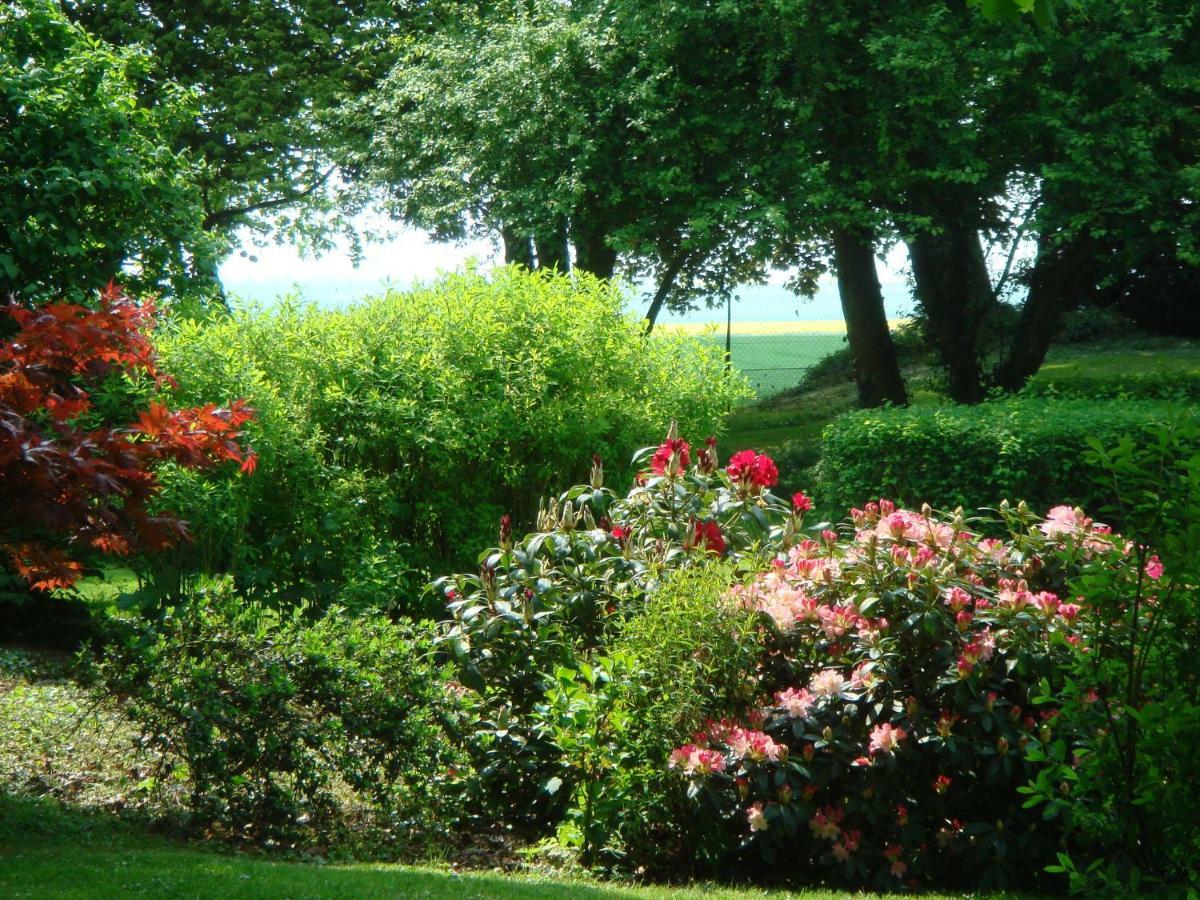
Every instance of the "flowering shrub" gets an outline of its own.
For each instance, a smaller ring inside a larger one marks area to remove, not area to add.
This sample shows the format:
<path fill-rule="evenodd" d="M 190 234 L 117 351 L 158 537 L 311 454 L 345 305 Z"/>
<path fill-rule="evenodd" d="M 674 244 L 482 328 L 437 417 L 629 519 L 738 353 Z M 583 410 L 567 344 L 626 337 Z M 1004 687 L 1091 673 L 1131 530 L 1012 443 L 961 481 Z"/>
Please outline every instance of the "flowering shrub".
<path fill-rule="evenodd" d="M 1085 652 L 1096 627 L 1092 603 L 1063 595 L 1066 580 L 1093 566 L 1124 567 L 1137 575 L 1126 544 L 1076 509 L 1058 506 L 1039 522 L 1024 509 L 1002 508 L 1005 538 L 983 537 L 959 515 L 948 518 L 896 508 L 885 500 L 852 511 L 852 526 L 786 545 L 764 574 L 733 590 L 736 597 L 770 624 L 759 677 L 763 701 L 740 719 L 711 722 L 671 755 L 671 767 L 690 783 L 691 793 L 729 820 L 747 853 L 824 869 L 846 883 L 887 886 L 981 882 L 984 887 L 1034 880 L 1057 848 L 1058 827 L 1037 810 L 1025 809 L 1019 789 L 1038 774 L 1037 750 L 1068 744 L 1074 736 L 1059 725 L 1064 704 L 1095 704 L 1094 693 L 1056 700 L 1069 661 Z"/>
<path fill-rule="evenodd" d="M 111 402 L 114 383 L 143 381 L 160 388 L 170 382 L 159 370 L 147 333 L 153 324 L 153 305 L 136 303 L 111 283 L 99 296 L 97 308 L 61 302 L 30 310 L 11 302 L 3 312 L 16 332 L 0 345 L 0 551 L 25 585 L 43 591 L 70 586 L 82 572 L 81 554 L 98 552 L 126 556 L 139 549 L 162 549 L 187 534 L 183 520 L 153 510 L 151 502 L 161 488 L 153 468 L 163 461 L 198 470 L 228 461 L 239 463 L 243 471 L 252 472 L 256 457 L 238 446 L 242 428 L 253 416 L 241 400 L 224 409 L 211 404 L 173 411 L 152 400 L 128 423 L 129 404 Z"/>
<path fill-rule="evenodd" d="M 541 507 L 535 532 L 518 540 L 508 519 L 501 520 L 499 547 L 482 555 L 480 573 L 449 576 L 434 583 L 452 614 L 444 636 L 459 666 L 462 683 L 477 693 L 481 752 L 503 800 L 504 814 L 529 813 L 536 819 L 554 814 L 528 795 L 537 794 L 543 804 L 549 799 L 541 786 L 556 773 L 556 751 L 525 719 L 542 697 L 545 676 L 560 667 L 574 668 L 580 657 L 605 645 L 627 615 L 637 613 L 646 594 L 670 572 L 722 559 L 734 561 L 754 559 L 798 531 L 803 513 L 769 491 L 775 480 L 774 466 L 766 456 L 746 457 L 726 470 L 719 469 L 715 439 L 695 450 L 672 431 L 660 447 L 643 449 L 635 457 L 635 465 L 644 466 L 633 489 L 624 497 L 605 487 L 603 462 L 596 456 L 589 484 L 575 487 Z M 520 797 L 503 794 L 516 789 Z"/>

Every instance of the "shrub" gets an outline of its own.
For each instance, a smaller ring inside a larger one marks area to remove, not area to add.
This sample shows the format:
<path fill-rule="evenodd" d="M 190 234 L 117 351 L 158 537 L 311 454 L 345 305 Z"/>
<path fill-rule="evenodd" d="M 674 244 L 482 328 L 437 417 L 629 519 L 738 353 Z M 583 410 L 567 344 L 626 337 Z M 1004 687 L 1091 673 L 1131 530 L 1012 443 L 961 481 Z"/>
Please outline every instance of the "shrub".
<path fill-rule="evenodd" d="M 239 462 L 243 471 L 252 471 L 255 457 L 239 447 L 240 430 L 253 416 L 241 400 L 224 409 L 211 404 L 172 411 L 163 403 L 147 402 L 145 387 L 154 383 L 165 388 L 170 379 L 160 371 L 148 335 L 155 315 L 152 304 L 139 305 L 111 283 L 99 294 L 94 308 L 72 303 L 52 303 L 34 311 L 11 302 L 0 313 L 0 327 L 11 336 L 0 348 L 0 597 L 28 589 L 47 591 L 71 586 L 81 574 L 85 558 L 99 554 L 126 556 L 141 549 L 163 549 L 187 535 L 184 522 L 152 506 L 161 487 L 154 469 L 165 461 L 187 470 L 207 470 L 222 463 Z"/>
<path fill-rule="evenodd" d="M 1165 400 L 1194 403 L 1200 400 L 1200 371 L 1193 371 L 1186 368 L 1163 366 L 1154 370 L 1115 374 L 1111 372 L 1092 372 L 1077 370 L 1061 373 L 1045 368 L 1030 380 L 1023 392 L 1029 397 L 1104 399 L 1132 399 Z"/>
<path fill-rule="evenodd" d="M 620 622 L 619 633 L 601 656 L 557 669 L 545 683 L 544 700 L 537 708 L 537 724 L 556 748 L 574 791 L 558 836 L 561 843 L 582 848 L 584 863 L 619 867 L 627 871 L 683 865 L 692 872 L 713 862 L 722 852 L 699 822 L 682 829 L 679 824 L 696 818 L 682 788 L 666 769 L 668 749 L 698 729 L 706 719 L 723 717 L 745 707 L 753 699 L 749 690 L 758 659 L 758 633 L 754 618 L 727 598 L 733 570 L 725 563 L 675 573 L 645 599 L 643 607 Z"/>
<path fill-rule="evenodd" d="M 690 781 L 693 795 L 730 820 L 748 858 L 760 857 L 771 869 L 786 858 L 853 885 L 972 884 L 984 889 L 1034 882 L 1059 845 L 1060 825 L 1022 804 L 1019 789 L 1038 776 L 1044 754 L 1079 737 L 1064 724 L 1067 709 L 1095 698 L 1061 693 L 1070 663 L 1102 638 L 1107 622 L 1102 603 L 1059 599 L 1082 572 L 1116 568 L 1136 579 L 1137 558 L 1107 529 L 1066 506 L 1054 508 L 1046 521 L 1003 508 L 1007 539 L 982 538 L 963 521 L 901 510 L 884 500 L 853 512 L 853 528 L 799 543 L 755 582 L 734 592 L 773 627 L 762 654 L 761 705 L 741 718 L 713 722 L 672 754 L 672 766 Z"/>
<path fill-rule="evenodd" d="M 412 839 L 439 821 L 452 793 L 447 787 L 457 755 L 445 729 L 453 724 L 454 703 L 441 668 L 433 659 L 429 632 L 417 626 L 398 626 L 379 616 L 354 618 L 335 608 L 311 622 L 304 608 L 280 614 L 219 592 L 173 610 L 156 623 L 139 622 L 110 644 L 97 667 L 105 688 L 128 701 L 128 711 L 143 730 L 143 744 L 161 759 L 155 778 L 186 777 L 195 824 L 239 840 L 272 846 L 306 837 L 329 838 L 350 814 L 373 821 L 387 840 Z"/>
<path fill-rule="evenodd" d="M 866 497 L 885 495 L 911 501 L 919 499 L 944 508 L 985 506 L 1003 497 L 1022 498 L 1038 509 L 1062 502 L 1094 509 L 1107 502 L 1107 491 L 1092 480 L 1097 468 L 1084 457 L 1089 436 L 1113 444 L 1124 434 L 1141 435 L 1149 425 L 1170 415 L 1172 404 L 1143 401 L 1076 401 L 1018 398 L 970 406 L 936 406 L 857 411 L 841 416 L 824 430 L 820 478 L 821 500 L 844 508 Z"/>
<path fill-rule="evenodd" d="M 1063 695 L 1096 697 L 1096 702 L 1063 705 L 1078 740 L 1070 746 L 1056 745 L 1046 750 L 1046 769 L 1026 791 L 1047 817 L 1061 817 L 1070 839 L 1055 869 L 1069 875 L 1074 892 L 1131 894 L 1190 882 L 1193 890 L 1200 887 L 1194 862 L 1200 852 L 1200 826 L 1195 813 L 1200 800 L 1200 761 L 1193 750 L 1200 741 L 1200 591 L 1200 529 L 1192 514 L 1200 500 L 1200 456 L 1195 451 L 1200 429 L 1194 420 L 1176 419 L 1161 426 L 1140 443 L 1126 439 L 1108 447 L 1095 440 L 1087 455 L 1114 494 L 1111 511 L 1120 515 L 1137 544 L 1128 551 L 1138 564 L 1090 567 L 1071 588 L 1099 600 L 1097 611 L 1105 626 L 1089 654 L 1077 656 Z M 1063 782 L 1072 785 L 1066 797 L 1054 789 Z"/>
<path fill-rule="evenodd" d="M 161 346 L 186 396 L 235 388 L 260 410 L 253 434 L 263 476 L 253 482 L 202 488 L 185 476 L 172 481 L 170 498 L 192 521 L 199 548 L 180 565 L 233 568 L 243 588 L 257 595 L 380 604 L 379 585 L 401 609 L 412 610 L 413 569 L 444 571 L 466 565 L 485 538 L 480 525 L 510 513 L 519 524 L 532 522 L 538 498 L 584 475 L 577 464 L 600 452 L 618 481 L 630 474 L 621 461 L 675 419 L 696 430 L 715 430 L 729 405 L 744 393 L 743 383 L 725 372 L 720 351 L 681 337 L 644 335 L 641 325 L 622 314 L 619 291 L 589 276 L 530 273 L 511 267 L 486 276 L 470 271 L 403 294 L 393 293 L 338 312 L 288 305 L 267 312 L 243 311 L 206 324 L 184 323 Z"/>
<path fill-rule="evenodd" d="M 768 491 L 778 478 L 773 462 L 748 450 L 735 454 L 726 470 L 717 470 L 715 442 L 695 450 L 673 434 L 661 445 L 638 453 L 635 463 L 650 463 L 626 497 L 605 488 L 603 468 L 596 463 L 590 484 L 574 487 L 542 509 L 535 532 L 518 539 L 507 522 L 502 523 L 500 547 L 481 555 L 481 572 L 440 578 L 434 587 L 447 600 L 452 619 L 447 623 L 445 640 L 458 665 L 461 682 L 474 693 L 478 720 L 473 748 L 490 804 L 501 815 L 535 825 L 556 819 L 573 788 L 548 794 L 545 785 L 564 777 L 559 751 L 530 716 L 544 697 L 545 678 L 561 668 L 573 669 L 592 652 L 602 652 L 619 630 L 622 619 L 640 610 L 648 592 L 673 572 L 703 566 L 716 557 L 736 561 L 755 558 L 765 546 L 799 527 L 800 512 Z"/>

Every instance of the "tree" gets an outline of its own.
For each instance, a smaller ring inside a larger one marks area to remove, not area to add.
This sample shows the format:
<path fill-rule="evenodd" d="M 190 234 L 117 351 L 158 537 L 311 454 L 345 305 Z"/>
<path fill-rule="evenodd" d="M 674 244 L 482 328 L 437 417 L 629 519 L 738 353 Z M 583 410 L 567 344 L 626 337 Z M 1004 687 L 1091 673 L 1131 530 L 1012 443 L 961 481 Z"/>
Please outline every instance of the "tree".
<path fill-rule="evenodd" d="M 186 536 L 185 522 L 152 508 L 159 487 L 153 468 L 166 460 L 190 468 L 206 468 L 229 460 L 252 472 L 256 458 L 238 444 L 242 427 L 253 415 L 241 401 L 223 409 L 211 404 L 172 411 L 160 402 L 143 400 L 134 422 L 126 420 L 133 398 L 123 394 L 123 385 L 136 384 L 165 387 L 169 379 L 157 369 L 148 333 L 153 321 L 153 305 L 138 305 L 110 283 L 93 307 L 56 301 L 34 310 L 11 302 L 4 310 L 4 324 L 17 332 L 0 346 L 0 548 L 6 567 L 16 574 L 19 584 L 42 592 L 71 586 L 83 571 L 82 560 L 95 553 L 126 556 L 138 550 L 162 548 Z"/>
<path fill-rule="evenodd" d="M 210 265 L 215 249 L 202 230 L 203 212 L 193 189 L 194 165 L 170 149 L 169 135 L 190 112 L 190 98 L 182 91 L 165 92 L 154 107 L 139 101 L 135 87 L 149 62 L 144 53 L 113 47 L 95 39 L 65 19 L 51 0 L 21 0 L 0 10 L 0 250 L 0 298 L 14 294 L 28 302 L 63 296 L 82 297 L 80 286 L 120 275 L 141 291 L 179 292 L 191 283 L 197 271 Z"/>
<path fill-rule="evenodd" d="M 348 215 L 357 208 L 339 182 L 329 146 L 337 139 L 327 128 L 327 116 L 348 98 L 360 94 L 389 69 L 393 56 L 389 39 L 397 28 L 419 27 L 435 4 L 403 0 L 252 0 L 64 0 L 63 6 L 74 20 L 117 45 L 146 47 L 152 54 L 139 82 L 140 96 L 153 107 L 169 102 L 180 86 L 195 92 L 199 104 L 193 117 L 175 122 L 170 145 L 201 163 L 195 182 L 202 203 L 205 228 L 229 247 L 238 228 L 326 248 L 336 229 L 349 227 Z M 209 274 L 215 281 L 215 262 Z"/>

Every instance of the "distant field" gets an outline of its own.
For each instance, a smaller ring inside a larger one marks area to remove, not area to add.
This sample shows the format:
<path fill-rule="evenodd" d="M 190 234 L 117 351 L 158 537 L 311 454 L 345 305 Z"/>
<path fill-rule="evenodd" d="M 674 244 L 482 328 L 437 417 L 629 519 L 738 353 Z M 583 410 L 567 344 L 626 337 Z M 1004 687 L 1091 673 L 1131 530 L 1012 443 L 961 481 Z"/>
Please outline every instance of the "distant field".
<path fill-rule="evenodd" d="M 844 323 L 836 320 L 811 322 L 748 322 L 733 325 L 731 339 L 731 354 L 734 367 L 746 375 L 759 397 L 765 397 L 798 384 L 806 370 L 828 354 L 844 346 Z M 671 330 L 694 335 L 723 347 L 725 343 L 724 327 L 717 329 L 710 325 L 681 324 L 664 326 L 664 330 Z"/>
<path fill-rule="evenodd" d="M 845 323 L 841 318 L 830 320 L 758 322 L 748 322 L 732 323 L 732 336 L 769 335 L 830 334 L 844 335 L 846 330 Z M 724 323 L 675 323 L 662 325 L 661 329 L 696 335 L 714 331 L 723 340 L 726 327 Z M 897 318 L 889 320 L 890 326 L 894 329 L 903 324 L 907 319 Z"/>

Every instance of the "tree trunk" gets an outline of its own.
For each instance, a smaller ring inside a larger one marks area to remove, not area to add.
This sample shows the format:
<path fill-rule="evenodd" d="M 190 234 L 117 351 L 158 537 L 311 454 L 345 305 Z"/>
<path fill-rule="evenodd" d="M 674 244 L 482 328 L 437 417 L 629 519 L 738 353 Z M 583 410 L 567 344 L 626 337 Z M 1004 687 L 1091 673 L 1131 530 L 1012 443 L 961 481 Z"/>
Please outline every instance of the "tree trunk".
<path fill-rule="evenodd" d="M 1009 391 L 1019 391 L 1038 370 L 1042 364 L 1062 314 L 1095 286 L 1086 276 L 1093 259 L 1094 247 L 1092 241 L 1086 238 L 1073 240 L 1062 246 L 1046 248 L 1044 237 L 1039 243 L 1039 249 L 1031 272 L 1027 297 L 1022 307 L 1016 330 L 1007 353 L 996 367 L 993 376 L 995 385 Z"/>
<path fill-rule="evenodd" d="M 890 333 L 875 262 L 873 242 L 863 235 L 840 229 L 833 234 L 835 264 L 841 301 L 858 389 L 859 402 L 862 407 L 875 407 L 887 402 L 903 405 L 907 403 L 907 393 Z"/>
<path fill-rule="evenodd" d="M 605 279 L 611 279 L 614 273 L 617 256 L 617 252 L 608 245 L 605 234 L 601 230 L 575 223 L 575 268 Z"/>
<path fill-rule="evenodd" d="M 680 249 L 676 254 L 664 272 L 657 290 L 646 313 L 646 334 L 651 333 L 667 297 L 686 261 L 688 255 Z"/>
<path fill-rule="evenodd" d="M 918 296 L 928 319 L 930 333 L 948 375 L 950 396 L 958 403 L 980 403 L 985 396 L 979 343 L 982 322 L 994 302 L 983 253 L 976 228 L 950 224 L 938 233 L 920 233 L 907 240 Z"/>
<path fill-rule="evenodd" d="M 543 232 L 539 232 L 535 234 L 534 242 L 537 253 L 537 268 L 542 269 L 555 269 L 564 273 L 570 270 L 570 252 L 565 222 L 561 222 L 555 226 Z"/>
<path fill-rule="evenodd" d="M 534 255 L 532 238 L 528 235 L 519 234 L 516 230 L 510 227 L 503 227 L 501 231 L 506 264 L 519 264 L 528 269 L 534 269 Z"/>

